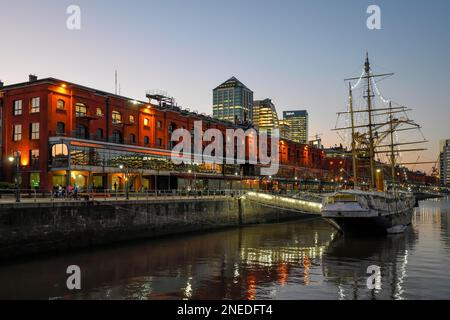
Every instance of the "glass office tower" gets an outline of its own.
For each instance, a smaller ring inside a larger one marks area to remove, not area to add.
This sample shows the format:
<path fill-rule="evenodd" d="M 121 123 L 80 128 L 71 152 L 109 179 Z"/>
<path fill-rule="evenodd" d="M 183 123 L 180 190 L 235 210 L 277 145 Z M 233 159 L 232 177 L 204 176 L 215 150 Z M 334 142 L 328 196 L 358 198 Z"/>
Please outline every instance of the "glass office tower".
<path fill-rule="evenodd" d="M 305 110 L 297 110 L 293 111 L 283 111 L 283 117 L 290 129 L 290 136 L 291 140 L 297 142 L 307 144 L 308 142 L 308 112 Z"/>
<path fill-rule="evenodd" d="M 262 100 L 255 100 L 253 104 L 253 109 L 252 113 L 253 119 L 253 125 L 258 128 L 260 132 L 266 131 L 267 132 L 272 132 L 274 129 L 279 128 L 279 122 L 278 117 L 275 106 L 270 99 L 266 99 Z"/>
<path fill-rule="evenodd" d="M 239 123 L 252 122 L 253 92 L 235 77 L 232 77 L 214 89 L 213 90 L 213 117 L 222 120 L 226 120 L 235 123 Z"/>

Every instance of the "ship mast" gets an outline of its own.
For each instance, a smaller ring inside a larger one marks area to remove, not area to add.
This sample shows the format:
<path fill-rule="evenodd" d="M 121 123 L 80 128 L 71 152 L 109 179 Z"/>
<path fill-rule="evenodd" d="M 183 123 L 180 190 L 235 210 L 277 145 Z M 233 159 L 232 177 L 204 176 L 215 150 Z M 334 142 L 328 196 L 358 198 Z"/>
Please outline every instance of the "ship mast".
<path fill-rule="evenodd" d="M 344 79 L 350 81 L 357 80 L 357 84 L 353 86 L 349 83 L 349 110 L 346 112 L 338 112 L 338 116 L 345 114 L 350 114 L 351 118 L 351 126 L 341 127 L 334 127 L 333 131 L 346 130 L 351 129 L 351 136 L 352 140 L 351 145 L 352 151 L 354 187 L 356 190 L 357 180 L 357 170 L 358 144 L 363 144 L 369 149 L 370 171 L 369 190 L 375 189 L 375 154 L 386 154 L 390 162 L 393 188 L 392 189 L 395 193 L 395 182 L 396 178 L 395 165 L 425 164 L 429 162 L 399 163 L 396 164 L 396 153 L 413 152 L 427 150 L 423 148 L 405 149 L 406 148 L 396 149 L 397 146 L 416 144 L 428 142 L 424 138 L 423 140 L 403 143 L 396 143 L 394 137 L 394 133 L 398 131 L 415 130 L 422 128 L 408 117 L 406 112 L 411 110 L 403 106 L 393 107 L 389 100 L 389 108 L 374 108 L 373 101 L 375 93 L 380 94 L 373 79 L 383 77 L 392 76 L 394 73 L 376 74 L 372 74 L 368 54 L 367 52 L 363 71 L 360 77 Z M 367 81 L 364 91 L 364 97 L 367 102 L 367 108 L 362 110 L 354 110 L 353 105 L 353 90 L 363 79 Z M 355 113 L 367 113 L 369 121 L 361 124 L 355 124 Z M 380 121 L 375 120 L 385 115 L 389 116 L 387 121 Z M 393 115 L 401 112 L 406 115 L 398 118 Z M 390 142 L 382 145 L 382 141 L 390 137 Z M 358 133 L 356 132 L 359 128 L 368 130 Z"/>
<path fill-rule="evenodd" d="M 392 193 L 395 193 L 395 162 L 394 143 L 394 127 L 393 123 L 392 104 L 390 100 L 389 102 L 389 106 L 390 114 L 389 112 L 390 128 L 390 142 L 391 142 L 390 146 L 391 152 L 390 156 L 391 164 L 392 186 Z"/>
<path fill-rule="evenodd" d="M 352 165 L 353 171 L 354 189 L 356 189 L 357 183 L 357 172 L 356 161 L 357 155 L 356 150 L 356 146 L 354 118 L 353 105 L 353 98 L 351 85 L 349 82 L 349 110 L 351 117 L 351 126 L 352 128 L 351 133 L 352 143 L 351 141 L 352 153 Z"/>
<path fill-rule="evenodd" d="M 368 53 L 366 53 L 366 59 L 364 67 L 365 75 L 367 82 L 367 90 L 366 94 L 367 101 L 368 123 L 369 145 L 370 170 L 370 190 L 373 190 L 375 185 L 375 156 L 373 131 L 372 116 L 372 97 L 374 97 L 371 91 L 371 87 L 370 83 L 371 81 L 370 68 L 370 64 L 368 56 Z"/>

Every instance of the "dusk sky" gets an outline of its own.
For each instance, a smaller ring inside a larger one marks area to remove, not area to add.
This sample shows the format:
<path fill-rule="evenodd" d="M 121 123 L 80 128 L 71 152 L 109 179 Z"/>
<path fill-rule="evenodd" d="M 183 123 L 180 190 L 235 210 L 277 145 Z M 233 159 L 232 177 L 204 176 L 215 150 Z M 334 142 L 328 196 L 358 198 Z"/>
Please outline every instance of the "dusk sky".
<path fill-rule="evenodd" d="M 414 109 L 410 116 L 422 125 L 430 150 L 423 154 L 419 161 L 433 161 L 437 159 L 438 140 L 450 137 L 450 0 L 418 1 L 232 1 L 203 0 L 165 1 L 55 1 L 10 1 L 0 0 L 1 49 L 0 54 L 0 79 L 7 84 L 26 81 L 30 72 L 40 77 L 55 77 L 114 93 L 114 69 L 118 70 L 122 95 L 144 100 L 147 89 L 162 89 L 175 97 L 179 105 L 208 114 L 212 114 L 212 89 L 234 75 L 255 92 L 255 99 L 271 98 L 277 107 L 280 117 L 284 109 L 307 109 L 310 115 L 310 136 L 320 132 L 326 146 L 342 142 L 332 130 L 336 120 L 336 112 L 346 110 L 347 88 L 343 78 L 360 75 L 365 52 L 369 51 L 375 72 L 395 72 L 395 76 L 381 82 L 379 86 L 385 96 Z M 381 30 L 370 30 L 366 27 L 367 7 L 373 3 L 381 7 Z M 81 7 L 81 30 L 66 29 L 67 8 L 71 3 Z"/>

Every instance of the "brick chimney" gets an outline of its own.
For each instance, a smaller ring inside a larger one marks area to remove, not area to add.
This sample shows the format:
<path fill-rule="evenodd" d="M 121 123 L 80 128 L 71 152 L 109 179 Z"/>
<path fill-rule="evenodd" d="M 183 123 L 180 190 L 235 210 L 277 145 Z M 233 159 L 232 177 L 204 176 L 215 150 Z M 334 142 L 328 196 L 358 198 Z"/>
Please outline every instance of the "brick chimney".
<path fill-rule="evenodd" d="M 30 74 L 29 77 L 29 82 L 33 82 L 38 80 L 38 77 L 36 75 Z"/>

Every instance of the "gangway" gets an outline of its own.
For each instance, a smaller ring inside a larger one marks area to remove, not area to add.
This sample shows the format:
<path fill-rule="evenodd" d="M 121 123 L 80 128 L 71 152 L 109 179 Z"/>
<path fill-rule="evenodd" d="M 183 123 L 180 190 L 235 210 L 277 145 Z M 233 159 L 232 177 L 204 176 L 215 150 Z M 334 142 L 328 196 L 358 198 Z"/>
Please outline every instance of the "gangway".
<path fill-rule="evenodd" d="M 318 195 L 306 193 L 300 193 L 289 195 L 277 195 L 258 192 L 250 191 L 243 195 L 241 198 L 256 202 L 262 205 L 272 207 L 276 209 L 283 210 L 299 212 L 300 213 L 321 215 L 322 203 L 322 197 Z"/>

